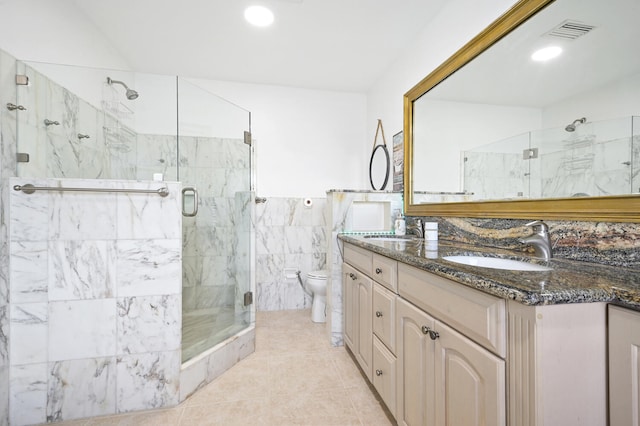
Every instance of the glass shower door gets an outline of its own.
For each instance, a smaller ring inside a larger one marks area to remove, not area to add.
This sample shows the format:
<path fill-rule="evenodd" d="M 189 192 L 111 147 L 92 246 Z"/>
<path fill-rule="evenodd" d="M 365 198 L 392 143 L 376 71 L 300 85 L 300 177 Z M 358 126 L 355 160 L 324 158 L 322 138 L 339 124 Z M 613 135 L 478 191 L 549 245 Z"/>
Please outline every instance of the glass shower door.
<path fill-rule="evenodd" d="M 251 281 L 250 231 L 251 221 L 251 146 L 244 143 L 244 132 L 249 130 L 249 112 L 238 107 L 206 91 L 183 79 L 178 78 L 178 172 L 183 188 L 193 187 L 198 194 L 190 190 L 185 191 L 183 221 L 183 340 L 182 359 L 183 363 L 250 326 L 252 319 L 252 304 L 245 305 L 245 294 L 250 291 Z M 190 216 L 194 213 L 197 202 L 197 214 Z"/>

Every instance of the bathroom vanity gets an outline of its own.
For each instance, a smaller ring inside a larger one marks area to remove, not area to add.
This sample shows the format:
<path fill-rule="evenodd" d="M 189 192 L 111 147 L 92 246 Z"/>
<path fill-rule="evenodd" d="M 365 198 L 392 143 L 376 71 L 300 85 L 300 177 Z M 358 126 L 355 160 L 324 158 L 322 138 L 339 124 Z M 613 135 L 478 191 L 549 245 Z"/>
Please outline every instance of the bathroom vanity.
<path fill-rule="evenodd" d="M 611 424 L 625 424 L 614 419 L 634 412 L 631 387 L 638 388 L 638 379 L 631 375 L 636 362 L 628 348 L 640 344 L 640 313 L 627 308 L 638 308 L 640 274 L 632 272 L 621 277 L 620 269 L 553 258 L 546 272 L 500 270 L 458 264 L 443 260 L 445 256 L 467 256 L 518 257 L 507 251 L 440 241 L 437 252 L 427 251 L 423 240 L 378 240 L 341 234 L 344 259 L 342 280 L 344 287 L 345 343 L 399 425 L 470 425 L 607 425 L 611 406 Z M 616 318 L 607 326 L 607 311 Z M 626 305 L 609 307 L 611 303 Z"/>

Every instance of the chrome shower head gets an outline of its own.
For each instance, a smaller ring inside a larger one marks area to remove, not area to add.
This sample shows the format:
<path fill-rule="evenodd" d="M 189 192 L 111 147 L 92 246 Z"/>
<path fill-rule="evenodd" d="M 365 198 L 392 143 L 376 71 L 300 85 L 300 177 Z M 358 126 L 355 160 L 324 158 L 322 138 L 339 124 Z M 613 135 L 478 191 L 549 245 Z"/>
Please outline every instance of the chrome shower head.
<path fill-rule="evenodd" d="M 586 122 L 586 118 L 584 117 L 582 117 L 582 118 L 574 120 L 573 122 L 565 127 L 565 131 L 569 132 L 573 132 L 575 131 L 578 124 L 583 124 Z"/>
<path fill-rule="evenodd" d="M 119 84 L 123 86 L 126 90 L 126 96 L 128 100 L 134 100 L 138 98 L 139 96 L 138 92 L 134 90 L 129 88 L 124 82 L 111 79 L 110 77 L 107 77 L 107 83 L 110 85 L 114 84 Z"/>

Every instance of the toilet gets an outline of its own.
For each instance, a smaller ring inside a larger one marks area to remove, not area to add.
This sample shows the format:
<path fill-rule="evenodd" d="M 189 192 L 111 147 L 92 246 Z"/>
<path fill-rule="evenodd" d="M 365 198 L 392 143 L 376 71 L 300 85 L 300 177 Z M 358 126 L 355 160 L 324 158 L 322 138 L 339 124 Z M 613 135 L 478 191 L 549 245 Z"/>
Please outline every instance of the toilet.
<path fill-rule="evenodd" d="M 307 288 L 313 293 L 312 310 L 311 308 L 312 317 L 312 321 L 318 323 L 322 323 L 326 322 L 326 299 L 327 283 L 328 271 L 324 270 L 312 271 L 307 274 Z"/>

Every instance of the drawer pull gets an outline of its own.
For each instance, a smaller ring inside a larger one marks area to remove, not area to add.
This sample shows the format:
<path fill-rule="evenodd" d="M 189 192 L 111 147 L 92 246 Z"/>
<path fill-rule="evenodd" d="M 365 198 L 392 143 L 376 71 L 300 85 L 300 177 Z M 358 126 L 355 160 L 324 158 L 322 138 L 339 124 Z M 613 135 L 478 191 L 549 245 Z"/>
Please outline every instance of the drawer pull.
<path fill-rule="evenodd" d="M 375 270 L 376 274 L 382 274 L 382 269 L 380 268 L 376 268 Z"/>
<path fill-rule="evenodd" d="M 376 311 L 375 315 L 379 318 L 383 316 L 383 313 L 380 311 Z"/>
<path fill-rule="evenodd" d="M 422 326 L 421 329 L 422 333 L 426 335 L 427 333 L 431 339 L 431 340 L 435 340 L 439 338 L 439 334 L 438 332 L 433 330 L 426 326 Z"/>
<path fill-rule="evenodd" d="M 353 273 L 349 273 L 349 277 L 353 280 L 356 280 L 357 276 Z"/>
<path fill-rule="evenodd" d="M 377 369 L 376 371 L 376 375 L 379 376 L 381 376 L 383 374 L 382 370 Z"/>

